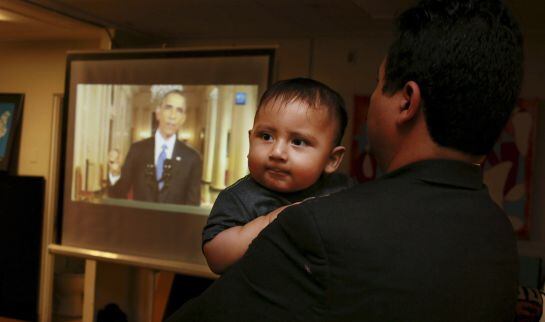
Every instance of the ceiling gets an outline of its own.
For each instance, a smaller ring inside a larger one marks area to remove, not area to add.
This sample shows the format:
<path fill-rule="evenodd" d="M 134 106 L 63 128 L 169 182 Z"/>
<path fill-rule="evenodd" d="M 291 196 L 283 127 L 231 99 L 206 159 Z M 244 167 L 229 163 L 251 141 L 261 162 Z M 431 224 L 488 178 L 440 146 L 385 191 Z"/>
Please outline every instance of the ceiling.
<path fill-rule="evenodd" d="M 98 39 L 104 32 L 102 29 L 56 13 L 34 6 L 22 1 L 14 0 L 0 0 L 0 41 L 50 40 L 57 39 Z"/>
<path fill-rule="evenodd" d="M 398 13 L 415 1 L 413 0 L 213 0 L 132 0 L 128 1 L 116 0 L 1 0 L 0 5 L 0 41 L 18 37 L 66 38 L 75 33 L 79 33 L 85 36 L 96 35 L 97 30 L 113 29 L 161 42 L 191 39 L 214 38 L 254 38 L 287 37 L 352 36 L 360 34 L 389 31 L 392 26 L 391 20 Z M 545 32 L 545 2 L 541 0 L 507 0 L 526 32 Z M 2 19 L 2 13 L 13 16 L 10 19 Z"/>
<path fill-rule="evenodd" d="M 163 40 L 172 40 L 198 38 L 234 38 L 299 37 L 331 35 L 354 34 L 391 27 L 390 19 L 397 10 L 407 5 L 411 0 L 376 1 L 364 0 L 154 0 L 133 0 L 129 1 L 113 0 L 28 0 L 27 2 L 60 12 L 79 19 L 116 29 Z M 379 4 L 385 1 L 389 4 Z"/>

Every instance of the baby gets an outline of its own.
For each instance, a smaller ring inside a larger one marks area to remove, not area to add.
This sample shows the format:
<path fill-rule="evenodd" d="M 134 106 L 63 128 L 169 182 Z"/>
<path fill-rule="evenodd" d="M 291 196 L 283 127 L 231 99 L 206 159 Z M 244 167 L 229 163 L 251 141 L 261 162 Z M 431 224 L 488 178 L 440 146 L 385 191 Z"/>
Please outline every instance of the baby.
<path fill-rule="evenodd" d="M 212 271 L 222 273 L 245 253 L 252 240 L 286 207 L 311 197 L 327 195 L 347 188 L 353 185 L 352 179 L 335 172 L 341 163 L 345 150 L 341 142 L 347 122 L 347 115 L 343 100 L 339 94 L 320 82 L 303 78 L 296 78 L 275 83 L 263 95 L 255 115 L 253 127 L 249 132 L 250 148 L 248 156 L 249 175 L 241 179 L 220 193 L 213 207 L 206 226 L 203 231 L 203 252 Z"/>

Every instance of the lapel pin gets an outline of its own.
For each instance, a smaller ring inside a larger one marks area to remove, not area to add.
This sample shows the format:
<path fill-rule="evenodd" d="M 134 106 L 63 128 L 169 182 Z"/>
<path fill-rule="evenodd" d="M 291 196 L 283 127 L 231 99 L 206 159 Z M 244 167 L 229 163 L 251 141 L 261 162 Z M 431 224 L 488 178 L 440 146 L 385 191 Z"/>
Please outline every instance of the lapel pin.
<path fill-rule="evenodd" d="M 181 157 L 180 156 L 176 156 L 175 160 L 176 158 L 176 161 L 181 161 Z"/>

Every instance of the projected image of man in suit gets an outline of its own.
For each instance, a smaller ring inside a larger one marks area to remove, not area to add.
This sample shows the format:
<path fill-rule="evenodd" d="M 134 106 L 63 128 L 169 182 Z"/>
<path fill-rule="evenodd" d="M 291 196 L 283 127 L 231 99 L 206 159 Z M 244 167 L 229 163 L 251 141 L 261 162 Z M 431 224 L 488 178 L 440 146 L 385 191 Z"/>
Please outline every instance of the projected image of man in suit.
<path fill-rule="evenodd" d="M 131 198 L 135 200 L 168 203 L 196 205 L 200 204 L 200 183 L 202 171 L 202 162 L 199 153 L 177 139 L 177 133 L 186 120 L 187 107 L 185 98 L 179 90 L 174 90 L 165 94 L 155 111 L 155 117 L 158 123 L 157 129 L 153 137 L 136 142 L 132 144 L 122 166 L 119 161 L 119 153 L 110 152 L 109 161 L 109 176 L 110 186 L 108 190 L 109 196 L 115 198 Z"/>

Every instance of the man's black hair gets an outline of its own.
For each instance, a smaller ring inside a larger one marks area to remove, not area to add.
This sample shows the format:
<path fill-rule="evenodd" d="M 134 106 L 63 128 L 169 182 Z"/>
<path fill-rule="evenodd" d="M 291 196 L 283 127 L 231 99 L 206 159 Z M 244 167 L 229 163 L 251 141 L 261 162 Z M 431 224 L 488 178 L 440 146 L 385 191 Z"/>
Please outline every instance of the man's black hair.
<path fill-rule="evenodd" d="M 348 119 L 345 104 L 340 94 L 324 84 L 315 80 L 307 78 L 293 78 L 276 82 L 265 92 L 261 98 L 256 115 L 263 106 L 269 103 L 274 102 L 285 104 L 295 101 L 299 101 L 313 108 L 326 107 L 338 123 L 337 134 L 334 141 L 336 145 L 340 145 L 344 134 Z"/>
<path fill-rule="evenodd" d="M 403 88 L 408 81 L 415 81 L 420 88 L 424 112 L 428 129 L 433 140 L 441 146 L 449 147 L 474 155 L 487 154 L 492 148 L 511 114 L 519 94 L 523 71 L 522 36 L 517 23 L 501 0 L 423 0 L 417 6 L 407 10 L 398 17 L 398 35 L 389 50 L 386 60 L 384 92 L 391 94 Z"/>
<path fill-rule="evenodd" d="M 179 89 L 172 89 L 167 92 L 161 97 L 160 104 L 161 105 L 166 98 L 172 94 L 176 94 L 180 96 L 185 99 L 185 96 L 183 92 Z"/>

